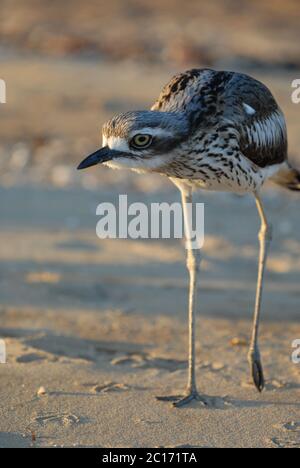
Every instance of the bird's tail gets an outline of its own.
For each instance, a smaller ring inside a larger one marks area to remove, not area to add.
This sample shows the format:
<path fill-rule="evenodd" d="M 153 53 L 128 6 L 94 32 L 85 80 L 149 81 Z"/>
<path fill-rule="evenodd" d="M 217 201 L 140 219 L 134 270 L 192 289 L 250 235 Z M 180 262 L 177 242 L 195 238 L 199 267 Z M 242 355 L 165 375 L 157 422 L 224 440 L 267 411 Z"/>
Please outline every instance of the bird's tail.
<path fill-rule="evenodd" d="M 273 182 L 283 187 L 293 191 L 300 191 L 300 173 L 297 169 L 293 168 L 289 162 L 286 162 L 282 167 L 271 179 Z"/>

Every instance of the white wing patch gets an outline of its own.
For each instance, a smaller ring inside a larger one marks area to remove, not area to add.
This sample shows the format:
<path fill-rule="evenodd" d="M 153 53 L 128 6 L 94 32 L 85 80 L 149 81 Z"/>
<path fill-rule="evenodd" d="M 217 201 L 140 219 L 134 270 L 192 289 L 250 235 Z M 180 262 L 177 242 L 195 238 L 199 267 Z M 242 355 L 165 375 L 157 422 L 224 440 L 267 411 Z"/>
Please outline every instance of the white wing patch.
<path fill-rule="evenodd" d="M 245 112 L 249 115 L 254 115 L 256 112 L 256 110 L 252 107 L 249 105 L 245 103 L 243 103 L 243 105 Z"/>
<path fill-rule="evenodd" d="M 282 141 L 283 137 L 286 133 L 286 127 L 285 120 L 282 114 L 275 111 L 268 116 L 260 120 L 254 120 L 251 126 L 247 126 L 246 128 L 248 139 L 250 143 L 254 143 L 258 147 L 265 147 L 269 145 L 274 145 Z"/>

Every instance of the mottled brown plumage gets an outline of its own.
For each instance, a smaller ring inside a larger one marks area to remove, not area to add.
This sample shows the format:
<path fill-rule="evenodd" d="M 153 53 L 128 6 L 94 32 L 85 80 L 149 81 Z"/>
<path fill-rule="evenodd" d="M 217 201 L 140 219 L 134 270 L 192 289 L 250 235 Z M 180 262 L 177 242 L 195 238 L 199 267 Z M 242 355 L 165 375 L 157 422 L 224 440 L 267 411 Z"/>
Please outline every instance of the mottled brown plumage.
<path fill-rule="evenodd" d="M 293 190 L 300 190 L 300 176 L 298 171 L 290 166 L 287 160 L 287 134 L 284 116 L 268 88 L 258 81 L 244 74 L 206 69 L 193 69 L 176 76 L 166 85 L 150 111 L 129 112 L 114 117 L 103 126 L 103 148 L 84 160 L 78 168 L 82 169 L 103 162 L 114 168 L 128 167 L 138 171 L 155 172 L 170 178 L 181 191 L 186 227 L 192 226 L 191 213 L 186 207 L 192 202 L 192 190 L 200 188 L 210 190 L 250 193 L 254 195 L 261 222 L 261 229 L 259 234 L 260 248 L 257 287 L 252 334 L 248 356 L 252 379 L 260 393 L 264 387 L 264 378 L 259 349 L 258 336 L 265 266 L 272 233 L 263 208 L 259 193 L 264 182 L 269 179 L 278 184 Z M 184 397 L 160 397 L 159 400 L 174 402 L 175 406 L 181 406 L 195 400 L 210 406 L 215 406 L 215 400 L 198 393 L 196 382 L 195 317 L 196 280 L 200 261 L 200 252 L 192 246 L 187 235 L 187 264 L 190 276 L 189 305 L 189 371 L 187 391 Z"/>
<path fill-rule="evenodd" d="M 152 109 L 164 112 L 177 111 L 185 111 L 195 123 L 196 131 L 200 128 L 206 128 L 213 127 L 223 134 L 232 132 L 237 134 L 240 149 L 243 155 L 260 167 L 283 163 L 287 157 L 287 136 L 283 114 L 270 91 L 264 84 L 246 75 L 240 73 L 217 71 L 206 69 L 194 69 L 176 76 L 166 85 Z M 274 138 L 267 140 L 268 132 L 274 132 Z M 253 113 L 248 114 L 245 105 L 253 109 Z M 256 138 L 256 126 L 260 126 L 259 133 Z"/>

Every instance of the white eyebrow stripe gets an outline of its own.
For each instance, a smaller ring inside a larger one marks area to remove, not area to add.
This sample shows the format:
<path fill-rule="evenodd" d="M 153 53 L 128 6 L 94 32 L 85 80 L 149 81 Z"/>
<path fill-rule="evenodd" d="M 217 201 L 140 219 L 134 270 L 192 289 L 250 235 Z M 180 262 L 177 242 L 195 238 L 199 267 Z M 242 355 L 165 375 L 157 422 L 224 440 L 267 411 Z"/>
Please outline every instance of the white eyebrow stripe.
<path fill-rule="evenodd" d="M 256 111 L 254 108 L 247 104 L 243 102 L 243 106 L 245 110 L 248 115 L 253 115 L 257 112 Z"/>
<path fill-rule="evenodd" d="M 148 134 L 152 136 L 172 136 L 172 133 L 166 130 L 159 128 L 154 128 L 146 127 L 141 129 L 133 131 L 129 136 L 129 139 L 123 138 L 117 136 L 113 136 L 107 137 L 103 135 L 103 139 L 102 142 L 103 146 L 107 146 L 111 149 L 123 152 L 128 152 L 133 151 L 129 147 L 129 143 L 132 138 L 137 135 L 142 134 Z"/>
<path fill-rule="evenodd" d="M 131 138 L 132 138 L 137 135 L 142 134 L 146 134 L 154 136 L 170 136 L 173 134 L 169 131 L 161 128 L 156 128 L 147 127 L 131 132 L 130 137 Z"/>
<path fill-rule="evenodd" d="M 106 139 L 105 138 L 106 144 L 110 149 L 111 149 L 123 152 L 130 152 L 127 140 L 123 138 L 115 136 L 111 136 Z"/>

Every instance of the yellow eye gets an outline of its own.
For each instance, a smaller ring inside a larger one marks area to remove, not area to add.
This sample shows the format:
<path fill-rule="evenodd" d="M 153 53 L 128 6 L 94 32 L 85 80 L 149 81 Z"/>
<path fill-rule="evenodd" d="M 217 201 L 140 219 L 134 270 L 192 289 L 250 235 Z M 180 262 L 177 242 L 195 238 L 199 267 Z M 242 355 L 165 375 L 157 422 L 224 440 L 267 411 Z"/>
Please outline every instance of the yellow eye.
<path fill-rule="evenodd" d="M 136 134 L 131 141 L 132 146 L 136 147 L 137 148 L 143 148 L 147 147 L 151 144 L 152 140 L 152 139 L 151 135 L 145 134 Z"/>

